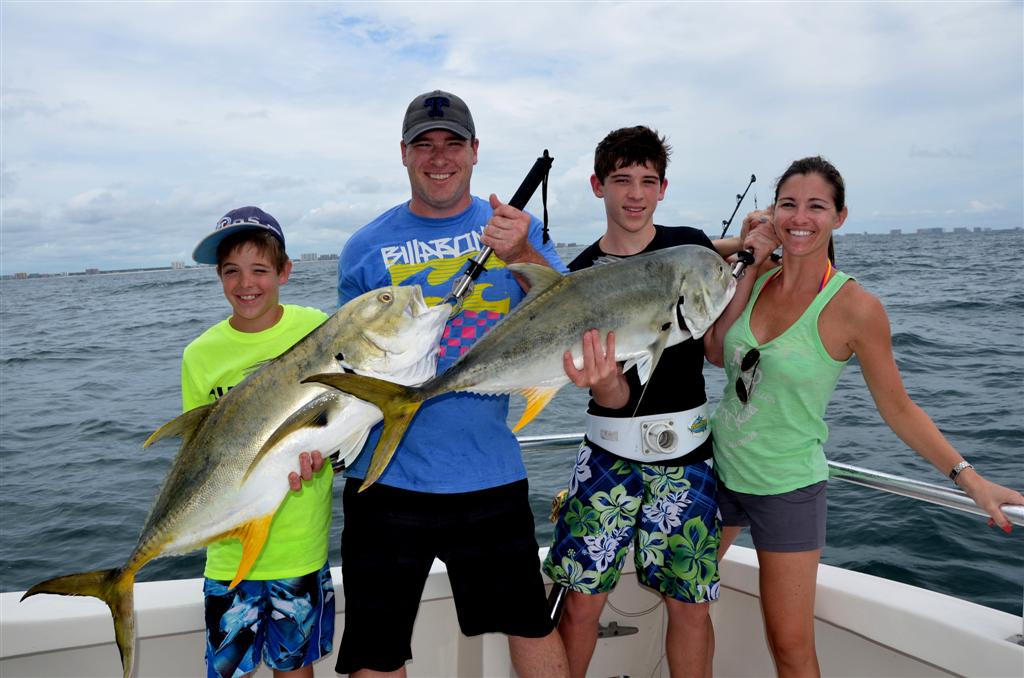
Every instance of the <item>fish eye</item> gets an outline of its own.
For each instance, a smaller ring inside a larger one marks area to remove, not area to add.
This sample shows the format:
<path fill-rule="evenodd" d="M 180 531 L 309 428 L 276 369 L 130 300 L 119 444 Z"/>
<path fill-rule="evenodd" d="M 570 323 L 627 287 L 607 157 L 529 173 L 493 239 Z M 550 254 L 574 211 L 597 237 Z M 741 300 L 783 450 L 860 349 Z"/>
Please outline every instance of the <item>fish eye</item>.
<path fill-rule="evenodd" d="M 378 295 L 378 300 L 383 303 L 390 304 L 393 300 L 393 295 L 389 292 L 383 292 Z"/>

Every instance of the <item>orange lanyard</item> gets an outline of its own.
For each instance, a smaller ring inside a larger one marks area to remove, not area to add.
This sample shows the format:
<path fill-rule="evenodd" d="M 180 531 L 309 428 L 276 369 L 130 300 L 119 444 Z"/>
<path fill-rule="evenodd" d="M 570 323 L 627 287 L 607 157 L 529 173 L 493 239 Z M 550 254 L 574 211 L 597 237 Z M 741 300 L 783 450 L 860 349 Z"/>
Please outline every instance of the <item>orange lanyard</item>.
<path fill-rule="evenodd" d="M 835 270 L 832 265 L 831 260 L 827 260 L 827 268 L 819 287 L 819 293 L 823 290 L 833 275 Z"/>

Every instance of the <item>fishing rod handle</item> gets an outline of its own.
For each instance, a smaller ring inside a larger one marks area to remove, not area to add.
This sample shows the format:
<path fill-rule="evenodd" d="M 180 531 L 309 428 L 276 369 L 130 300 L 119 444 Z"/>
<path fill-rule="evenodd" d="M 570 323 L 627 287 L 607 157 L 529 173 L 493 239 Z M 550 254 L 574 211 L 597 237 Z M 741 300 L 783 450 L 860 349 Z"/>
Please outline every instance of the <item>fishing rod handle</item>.
<path fill-rule="evenodd" d="M 566 594 L 568 590 L 567 587 L 555 582 L 551 590 L 548 595 L 549 614 L 552 622 L 557 627 L 560 620 L 565 601 Z"/>
<path fill-rule="evenodd" d="M 516 209 L 523 210 L 536 190 L 542 183 L 552 164 L 553 159 L 546 148 L 542 156 L 538 157 L 508 204 Z M 468 265 L 462 276 L 455 284 L 448 298 L 461 299 L 484 269 L 484 265 L 494 251 L 490 246 L 485 246 L 476 257 L 469 260 Z"/>
<path fill-rule="evenodd" d="M 508 203 L 512 207 L 521 210 L 525 208 L 535 191 L 540 186 L 548 172 L 553 162 L 553 158 L 549 154 L 547 149 L 545 149 L 542 156 L 538 157 L 519 187 Z"/>

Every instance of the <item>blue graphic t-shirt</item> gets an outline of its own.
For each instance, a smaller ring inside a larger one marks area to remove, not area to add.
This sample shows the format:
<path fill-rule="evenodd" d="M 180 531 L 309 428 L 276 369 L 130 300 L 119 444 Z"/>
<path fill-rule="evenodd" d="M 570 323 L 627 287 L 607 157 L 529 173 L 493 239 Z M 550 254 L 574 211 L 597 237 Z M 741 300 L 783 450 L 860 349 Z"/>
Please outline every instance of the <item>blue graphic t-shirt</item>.
<path fill-rule="evenodd" d="M 451 393 L 425 402 L 415 417 L 386 471 L 377 482 L 400 488 L 430 493 L 455 493 L 486 489 L 521 480 L 526 474 L 517 441 L 507 425 L 509 397 Z M 441 302 L 465 269 L 467 261 L 482 249 L 479 238 L 492 212 L 488 202 L 474 197 L 469 208 L 459 215 L 441 219 L 422 218 L 409 211 L 408 202 L 392 208 L 351 236 L 340 254 L 338 292 L 340 305 L 367 291 L 389 285 L 419 284 L 429 304 Z M 438 373 L 450 367 L 468 348 L 524 298 L 525 293 L 503 262 L 492 254 L 464 304 L 461 312 L 448 322 L 442 341 Z M 534 217 L 530 229 L 530 242 L 558 272 L 567 272 L 551 242 L 542 245 L 542 224 Z M 345 476 L 363 479 L 382 427 L 375 426 L 363 451 Z"/>

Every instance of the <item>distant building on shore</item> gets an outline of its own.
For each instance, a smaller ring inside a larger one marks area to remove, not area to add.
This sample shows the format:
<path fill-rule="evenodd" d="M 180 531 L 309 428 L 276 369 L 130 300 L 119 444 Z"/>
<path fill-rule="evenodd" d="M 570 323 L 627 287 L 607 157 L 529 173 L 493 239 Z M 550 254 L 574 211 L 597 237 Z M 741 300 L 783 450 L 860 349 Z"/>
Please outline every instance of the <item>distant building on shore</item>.
<path fill-rule="evenodd" d="M 890 235 L 902 235 L 902 229 L 897 228 L 895 229 L 891 229 L 890 231 Z"/>
<path fill-rule="evenodd" d="M 932 228 L 918 228 L 916 233 L 920 235 L 942 234 L 944 232 L 943 228 L 939 227 Z"/>
<path fill-rule="evenodd" d="M 330 254 L 311 253 L 301 253 L 299 261 L 303 262 L 308 261 L 314 261 L 337 260 L 339 255 L 334 253 Z"/>

